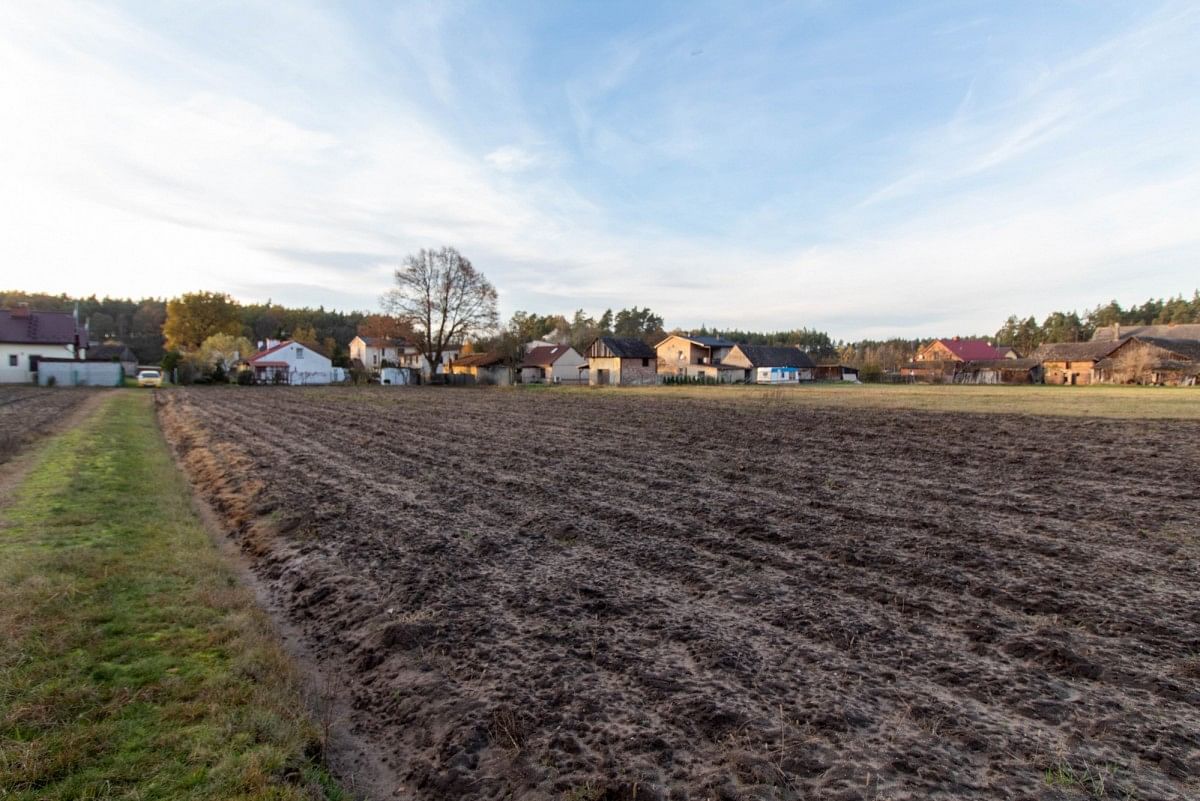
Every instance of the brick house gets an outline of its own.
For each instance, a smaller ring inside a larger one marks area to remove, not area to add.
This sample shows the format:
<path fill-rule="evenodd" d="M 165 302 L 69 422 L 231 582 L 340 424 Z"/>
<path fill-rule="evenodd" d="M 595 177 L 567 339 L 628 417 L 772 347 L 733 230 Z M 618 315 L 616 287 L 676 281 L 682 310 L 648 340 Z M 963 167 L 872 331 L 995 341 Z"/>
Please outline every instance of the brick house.
<path fill-rule="evenodd" d="M 638 339 L 611 337 L 600 337 L 592 343 L 587 352 L 590 386 L 613 385 L 638 386 L 653 385 L 658 382 L 657 367 L 657 355 L 655 349 Z"/>

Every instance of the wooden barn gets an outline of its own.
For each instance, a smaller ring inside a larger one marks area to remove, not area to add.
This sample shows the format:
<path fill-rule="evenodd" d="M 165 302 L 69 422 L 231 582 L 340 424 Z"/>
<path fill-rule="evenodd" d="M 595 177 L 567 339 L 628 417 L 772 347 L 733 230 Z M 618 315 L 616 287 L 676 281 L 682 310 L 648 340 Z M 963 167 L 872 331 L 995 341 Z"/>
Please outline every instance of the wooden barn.
<path fill-rule="evenodd" d="M 1035 359 L 1006 358 L 968 361 L 958 365 L 954 378 L 954 383 L 971 384 L 1028 384 L 1039 383 L 1041 378 L 1041 364 Z"/>
<path fill-rule="evenodd" d="M 1092 341 L 1080 343 L 1044 343 L 1029 356 L 1041 365 L 1043 383 L 1048 384 L 1071 385 L 1086 385 L 1096 382 L 1095 368 L 1098 362 L 1107 357 L 1120 346 L 1121 342 L 1107 341 Z"/>
<path fill-rule="evenodd" d="M 836 381 L 859 382 L 859 370 L 855 367 L 842 364 L 818 363 L 814 369 L 814 379 L 820 381 Z"/>
<path fill-rule="evenodd" d="M 1112 351 L 1095 365 L 1095 379 L 1105 383 L 1134 384 L 1158 384 L 1171 385 L 1188 384 L 1189 365 L 1200 365 L 1200 341 L 1161 338 L 1146 336 L 1135 336 L 1120 341 Z"/>
<path fill-rule="evenodd" d="M 652 385 L 658 383 L 657 366 L 657 355 L 655 349 L 638 339 L 611 337 L 601 337 L 594 341 L 587 350 L 589 382 L 592 386 L 614 385 L 639 386 Z"/>

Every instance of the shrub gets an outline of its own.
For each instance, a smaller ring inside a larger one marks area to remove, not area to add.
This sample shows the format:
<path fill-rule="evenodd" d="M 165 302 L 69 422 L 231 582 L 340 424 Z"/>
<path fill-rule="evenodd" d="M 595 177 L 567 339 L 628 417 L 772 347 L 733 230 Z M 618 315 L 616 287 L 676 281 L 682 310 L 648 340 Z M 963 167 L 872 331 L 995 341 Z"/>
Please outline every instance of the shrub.
<path fill-rule="evenodd" d="M 238 385 L 247 386 L 253 384 L 254 378 L 253 371 L 249 369 L 238 370 L 236 374 L 236 382 Z"/>

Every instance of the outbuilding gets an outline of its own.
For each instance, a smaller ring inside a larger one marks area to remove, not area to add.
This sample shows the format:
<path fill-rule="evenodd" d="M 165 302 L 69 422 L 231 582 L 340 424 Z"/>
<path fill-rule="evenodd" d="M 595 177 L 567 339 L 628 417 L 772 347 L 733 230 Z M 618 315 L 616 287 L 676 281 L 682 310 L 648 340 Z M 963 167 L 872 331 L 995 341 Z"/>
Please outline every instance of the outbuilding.
<path fill-rule="evenodd" d="M 656 350 L 637 338 L 601 337 L 594 341 L 588 349 L 589 384 L 594 386 L 613 385 L 638 386 L 654 385 L 658 382 Z"/>
<path fill-rule="evenodd" d="M 859 372 L 858 368 L 852 366 L 841 364 L 817 364 L 814 369 L 814 376 L 815 380 L 824 381 L 834 381 L 859 382 Z"/>
<path fill-rule="evenodd" d="M 1050 343 L 1041 345 L 1031 354 L 1030 358 L 1036 360 L 1041 367 L 1043 382 L 1047 384 L 1072 385 L 1088 385 L 1100 379 L 1094 374 L 1097 363 L 1106 358 L 1123 343 L 1115 341 L 1091 341 L 1079 343 Z"/>
<path fill-rule="evenodd" d="M 472 383 L 481 385 L 506 386 L 511 384 L 511 372 L 499 353 L 473 353 L 457 358 L 449 364 L 450 383 Z"/>
<path fill-rule="evenodd" d="M 788 384 L 814 380 L 816 365 L 808 354 L 794 346 L 760 346 L 740 344 L 733 347 L 723 360 L 723 366 L 741 368 L 743 372 L 742 379 L 748 383 L 777 384 Z"/>

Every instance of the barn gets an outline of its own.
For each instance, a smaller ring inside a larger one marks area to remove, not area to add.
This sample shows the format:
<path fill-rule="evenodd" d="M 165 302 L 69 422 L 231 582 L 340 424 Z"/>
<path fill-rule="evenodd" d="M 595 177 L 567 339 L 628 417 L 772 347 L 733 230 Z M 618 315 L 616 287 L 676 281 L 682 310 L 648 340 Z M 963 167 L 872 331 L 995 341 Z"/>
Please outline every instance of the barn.
<path fill-rule="evenodd" d="M 589 384 L 596 386 L 610 385 L 639 386 L 653 385 L 658 382 L 656 350 L 637 338 L 600 337 L 593 342 L 587 352 L 589 376 Z"/>
<path fill-rule="evenodd" d="M 809 355 L 795 346 L 760 346 L 740 344 L 733 347 L 723 360 L 723 366 L 741 368 L 743 372 L 742 379 L 748 383 L 781 384 L 795 383 L 814 380 L 816 366 Z"/>
<path fill-rule="evenodd" d="M 1007 358 L 968 361 L 959 365 L 954 377 L 954 383 L 971 384 L 1028 384 L 1039 383 L 1041 378 L 1041 367 L 1037 359 Z"/>
<path fill-rule="evenodd" d="M 1087 385 L 1096 381 L 1095 367 L 1098 362 L 1107 357 L 1123 343 L 1113 341 L 1091 341 L 1080 343 L 1048 343 L 1040 346 L 1029 356 L 1041 365 L 1043 382 L 1047 384 L 1072 385 Z"/>
<path fill-rule="evenodd" d="M 1136 384 L 1188 384 L 1188 365 L 1200 365 L 1200 341 L 1162 338 L 1147 336 L 1135 336 L 1121 341 L 1107 356 L 1095 364 L 1095 379 L 1107 383 Z"/>
<path fill-rule="evenodd" d="M 261 383 L 301 385 L 325 385 L 334 380 L 334 373 L 330 359 L 312 346 L 293 340 L 286 340 L 281 342 L 265 342 L 266 347 L 249 359 L 249 364 L 254 373 L 255 381 Z"/>

